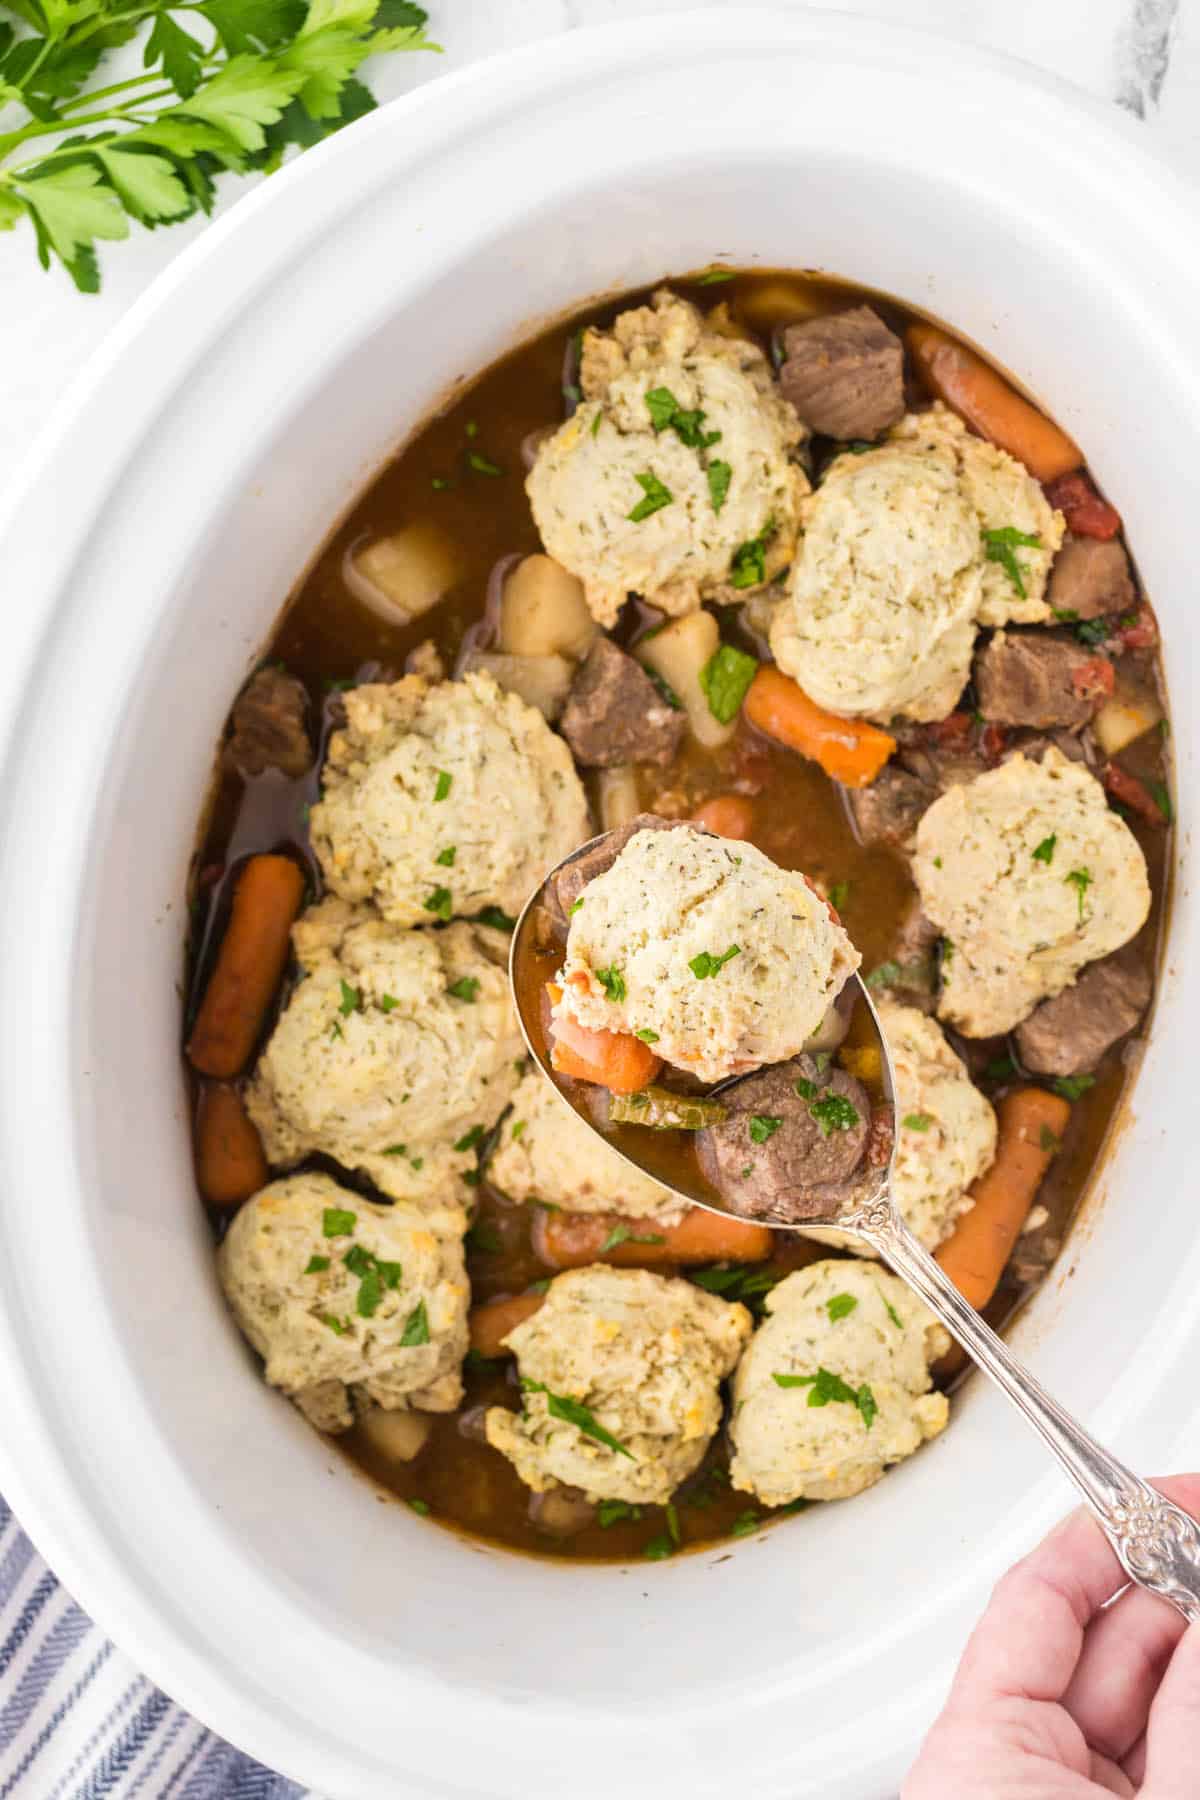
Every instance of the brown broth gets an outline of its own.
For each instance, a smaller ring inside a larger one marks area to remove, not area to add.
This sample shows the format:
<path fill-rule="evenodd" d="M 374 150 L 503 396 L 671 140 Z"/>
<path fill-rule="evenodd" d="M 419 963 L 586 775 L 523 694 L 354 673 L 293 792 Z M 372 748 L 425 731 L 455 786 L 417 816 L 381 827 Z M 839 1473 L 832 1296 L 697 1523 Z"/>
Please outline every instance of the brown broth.
<path fill-rule="evenodd" d="M 505 356 L 415 433 L 333 532 L 293 597 L 263 658 L 280 660 L 306 683 L 324 740 L 338 685 L 360 676 L 398 676 L 416 645 L 431 637 L 451 668 L 469 628 L 480 620 L 491 573 L 499 559 L 540 548 L 525 495 L 521 443 L 528 433 L 561 420 L 574 332 L 646 297 L 639 294 L 583 310 Z M 734 785 L 754 787 L 752 839 L 769 857 L 828 885 L 849 884 L 841 915 L 869 970 L 884 960 L 914 888 L 901 857 L 857 843 L 837 789 L 817 767 L 755 733 L 742 720 L 732 742 L 713 752 L 690 742 L 670 770 L 638 769 L 641 805 L 679 818 Z M 336 1442 L 397 1498 L 420 1502 L 440 1522 L 511 1549 L 576 1560 L 637 1558 L 670 1531 L 666 1508 L 643 1507 L 639 1519 L 589 1527 L 565 1541 L 548 1537 L 530 1518 L 528 1492 L 504 1458 L 460 1429 L 463 1416 L 483 1404 L 518 1404 L 512 1361 L 480 1368 L 469 1360 L 461 1413 L 434 1417 L 429 1442 L 410 1466 L 384 1462 L 356 1430 Z M 306 808 L 316 792 L 316 770 L 297 783 L 219 773 L 195 863 L 191 993 L 199 991 L 225 916 L 230 873 L 251 851 L 290 848 L 318 878 L 306 839 Z M 1041 1187 L 1048 1222 L 1022 1240 L 987 1316 L 998 1327 L 1009 1321 L 1060 1248 L 1105 1146 L 1137 1059 L 1135 1044 L 1109 1053 L 1094 1085 L 1074 1103 L 1062 1150 Z M 453 537 L 462 558 L 462 577 L 438 606 L 407 629 L 389 625 L 357 601 L 344 579 L 347 555 L 361 541 L 417 521 L 433 521 Z M 706 309 L 722 302 L 767 345 L 780 322 L 868 300 L 898 331 L 919 315 L 885 297 L 828 278 L 770 271 L 744 274 L 715 287 L 682 280 L 670 285 Z M 532 1207 L 514 1205 L 483 1181 L 468 1247 L 468 1268 L 476 1301 L 517 1293 L 555 1272 L 538 1257 L 531 1238 Z M 774 1514 L 729 1488 L 723 1433 L 698 1472 L 678 1493 L 674 1513 L 683 1546 L 720 1543 Z M 1154 902 L 1146 939 L 1157 947 L 1164 932 L 1172 833 L 1129 819 L 1149 864 Z M 780 1275 L 837 1252 L 782 1232 L 768 1268 Z M 1143 779 L 1166 779 L 1165 739 L 1151 733 L 1122 755 L 1123 763 Z M 1002 1042 L 975 1048 L 972 1066 L 990 1098 L 1002 1095 L 1012 1076 L 980 1073 L 985 1062 L 1005 1054 Z M 722 616 L 723 637 L 753 647 L 734 608 Z M 470 468 L 471 450 L 504 471 L 493 477 Z"/>

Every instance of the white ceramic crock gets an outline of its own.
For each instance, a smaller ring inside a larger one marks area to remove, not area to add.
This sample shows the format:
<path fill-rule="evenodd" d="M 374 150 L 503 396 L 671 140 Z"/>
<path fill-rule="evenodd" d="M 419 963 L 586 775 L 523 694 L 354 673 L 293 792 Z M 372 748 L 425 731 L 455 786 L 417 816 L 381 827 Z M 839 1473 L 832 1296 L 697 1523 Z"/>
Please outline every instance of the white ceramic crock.
<path fill-rule="evenodd" d="M 976 1381 L 944 1437 L 868 1494 L 717 1554 L 619 1570 L 551 1566 L 485 1552 L 379 1501 L 261 1382 L 221 1305 L 191 1173 L 177 1046 L 184 878 L 214 741 L 229 700 L 289 589 L 340 511 L 448 384 L 575 300 L 718 258 L 836 270 L 943 314 L 1010 365 L 1080 439 L 1124 514 L 1164 627 L 1174 700 L 1183 846 L 1169 968 L 1135 1111 L 1061 1268 L 1017 1333 L 1040 1375 L 1143 1470 L 1200 1465 L 1194 1372 L 1200 1351 L 1200 1246 L 1193 1181 L 1196 970 L 1188 840 L 1197 738 L 1194 543 L 1200 499 L 1200 264 L 1190 199 L 1114 115 L 1023 67 L 858 19 L 724 10 L 577 35 L 475 68 L 373 116 L 248 197 L 173 268 L 108 346 L 39 455 L 0 535 L 6 638 L 0 679 L 8 737 L 0 794 L 0 1485 L 75 1595 L 155 1678 L 217 1730 L 333 1797 L 762 1795 L 876 1800 L 895 1788 L 990 1579 L 1043 1529 L 1068 1496 L 1003 1402 Z"/>

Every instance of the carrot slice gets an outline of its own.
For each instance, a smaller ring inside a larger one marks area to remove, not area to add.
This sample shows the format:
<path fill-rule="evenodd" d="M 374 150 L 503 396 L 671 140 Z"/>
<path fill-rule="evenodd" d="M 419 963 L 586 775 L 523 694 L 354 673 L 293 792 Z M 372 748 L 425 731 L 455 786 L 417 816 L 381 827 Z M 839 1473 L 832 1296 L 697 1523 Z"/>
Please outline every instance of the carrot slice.
<path fill-rule="evenodd" d="M 188 1059 L 200 1073 L 228 1080 L 239 1073 L 250 1058 L 282 976 L 288 955 L 290 930 L 303 900 L 304 876 L 297 864 L 283 855 L 260 855 L 249 858 L 237 881 L 228 927 L 219 949 L 187 1048 Z"/>
<path fill-rule="evenodd" d="M 470 1347 L 481 1356 L 491 1359 L 509 1354 L 503 1342 L 504 1337 L 540 1309 L 545 1295 L 539 1293 L 526 1293 L 485 1303 L 471 1309 L 469 1316 Z"/>
<path fill-rule="evenodd" d="M 1084 461 L 1082 451 L 1060 428 L 1014 390 L 988 363 L 955 339 L 927 323 L 913 323 L 906 333 L 906 343 L 924 385 L 983 437 L 1015 457 L 1041 482 L 1050 482 L 1080 467 Z"/>
<path fill-rule="evenodd" d="M 614 1213 L 605 1215 L 538 1211 L 531 1236 L 536 1255 L 552 1268 L 565 1269 L 602 1261 L 625 1267 L 652 1267 L 681 1264 L 702 1264 L 720 1261 L 759 1262 L 771 1256 L 773 1236 L 767 1227 L 698 1208 L 690 1208 L 676 1224 L 668 1225 L 645 1219 L 630 1219 Z M 614 1235 L 623 1233 L 619 1241 L 605 1248 Z"/>
<path fill-rule="evenodd" d="M 865 721 L 841 718 L 820 707 L 793 681 L 775 667 L 761 666 L 749 689 L 743 706 L 747 717 L 756 728 L 817 763 L 833 779 L 854 788 L 867 786 L 874 780 L 897 746 L 894 738 Z"/>
<path fill-rule="evenodd" d="M 552 1065 L 557 1072 L 602 1086 L 619 1095 L 638 1092 L 654 1079 L 663 1063 L 644 1042 L 630 1033 L 590 1030 L 567 1018 L 554 1018 L 551 1022 L 553 1041 L 551 1052 Z"/>
<path fill-rule="evenodd" d="M 747 840 L 751 837 L 753 824 L 753 804 L 747 797 L 737 794 L 722 794 L 709 799 L 700 806 L 693 816 L 694 823 L 704 829 L 730 839 Z"/>
<path fill-rule="evenodd" d="M 1040 1087 L 1032 1086 L 1012 1091 L 997 1106 L 999 1132 L 995 1159 L 990 1168 L 974 1182 L 970 1191 L 975 1205 L 960 1218 L 949 1238 L 935 1252 L 938 1264 L 972 1306 L 981 1311 L 991 1299 L 1071 1115 L 1069 1102 Z"/>
<path fill-rule="evenodd" d="M 257 1131 L 247 1114 L 237 1087 L 219 1083 L 204 1083 L 197 1104 L 195 1147 L 197 1182 L 203 1197 L 213 1207 L 237 1207 L 269 1182 L 269 1170 Z"/>

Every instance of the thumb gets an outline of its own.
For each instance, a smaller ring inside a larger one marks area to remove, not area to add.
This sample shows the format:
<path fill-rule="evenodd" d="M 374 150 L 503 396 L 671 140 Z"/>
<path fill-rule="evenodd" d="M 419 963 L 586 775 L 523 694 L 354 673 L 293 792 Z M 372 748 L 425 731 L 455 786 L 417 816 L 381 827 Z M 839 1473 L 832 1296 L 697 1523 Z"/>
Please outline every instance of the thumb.
<path fill-rule="evenodd" d="M 1144 1792 L 1158 1800 L 1194 1800 L 1197 1789 L 1196 1765 L 1200 1762 L 1200 1624 L 1192 1624 L 1178 1645 L 1157 1692 L 1149 1714 Z"/>

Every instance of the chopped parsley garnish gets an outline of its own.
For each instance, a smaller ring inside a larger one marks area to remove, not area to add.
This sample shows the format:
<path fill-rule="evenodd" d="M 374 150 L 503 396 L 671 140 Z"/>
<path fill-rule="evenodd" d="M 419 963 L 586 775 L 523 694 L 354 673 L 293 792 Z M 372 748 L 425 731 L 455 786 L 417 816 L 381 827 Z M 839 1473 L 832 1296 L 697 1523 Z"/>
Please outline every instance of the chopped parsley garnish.
<path fill-rule="evenodd" d="M 782 1118 L 778 1116 L 762 1115 L 752 1115 L 749 1121 L 749 1134 L 752 1142 L 760 1145 L 764 1143 L 779 1129 L 783 1122 Z"/>
<path fill-rule="evenodd" d="M 598 436 L 603 419 L 603 414 L 602 409 L 598 407 L 593 416 L 590 429 L 590 434 L 593 438 Z"/>
<path fill-rule="evenodd" d="M 719 513 L 722 509 L 728 494 L 732 476 L 732 469 L 729 463 L 721 459 L 713 459 L 707 465 L 706 474 L 710 498 L 714 512 Z"/>
<path fill-rule="evenodd" d="M 1078 641 L 1090 648 L 1094 648 L 1104 643 L 1110 635 L 1110 625 L 1104 618 L 1079 622 L 1074 627 L 1074 633 Z"/>
<path fill-rule="evenodd" d="M 442 802 L 447 798 L 451 790 L 453 778 L 451 774 L 444 770 L 437 770 L 436 775 L 434 797 L 434 802 Z"/>
<path fill-rule="evenodd" d="M 355 1012 L 361 1012 L 363 1008 L 362 994 L 358 988 L 351 986 L 343 978 L 340 982 L 341 996 L 339 1011 L 343 1017 Z"/>
<path fill-rule="evenodd" d="M 406 1504 L 419 1516 L 425 1517 L 429 1515 L 431 1509 L 429 1503 L 419 1497 L 407 1497 Z"/>
<path fill-rule="evenodd" d="M 749 687 L 757 674 L 759 665 L 754 657 L 730 645 L 722 644 L 702 669 L 699 678 L 711 714 L 720 724 L 729 724 L 737 717 Z"/>
<path fill-rule="evenodd" d="M 690 1280 L 707 1291 L 747 1304 L 758 1316 L 762 1316 L 764 1296 L 783 1278 L 783 1271 L 751 1265 L 725 1265 L 699 1269 L 691 1273 Z"/>
<path fill-rule="evenodd" d="M 346 1335 L 351 1329 L 351 1323 L 348 1318 L 339 1319 L 329 1314 L 325 1314 L 320 1317 L 322 1323 L 337 1336 Z"/>
<path fill-rule="evenodd" d="M 478 436 L 479 428 L 478 422 L 474 420 L 470 420 L 466 422 L 464 429 L 466 437 L 472 440 Z"/>
<path fill-rule="evenodd" d="M 1173 805 L 1168 787 L 1162 780 L 1154 780 L 1147 783 L 1149 791 L 1164 819 L 1169 825 L 1174 819 Z"/>
<path fill-rule="evenodd" d="M 614 967 L 596 970 L 596 977 L 610 1002 L 619 1003 L 625 999 L 627 992 L 625 980 L 622 973 Z"/>
<path fill-rule="evenodd" d="M 794 1090 L 799 1097 L 810 1101 L 816 1099 L 819 1090 L 817 1084 L 806 1078 L 800 1077 L 793 1083 Z"/>
<path fill-rule="evenodd" d="M 433 889 L 423 902 L 423 909 L 448 922 L 452 915 L 452 895 L 450 890 L 439 885 Z"/>
<path fill-rule="evenodd" d="M 516 920 L 497 906 L 485 907 L 477 916 L 477 923 L 510 933 L 515 929 Z"/>
<path fill-rule="evenodd" d="M 921 1132 L 929 1131 L 934 1122 L 932 1116 L 926 1113 L 912 1113 L 904 1116 L 902 1123 L 905 1128 Z"/>
<path fill-rule="evenodd" d="M 646 1560 L 662 1560 L 672 1557 L 675 1547 L 667 1533 L 661 1533 L 652 1538 L 644 1545 L 642 1554 Z"/>
<path fill-rule="evenodd" d="M 865 1427 L 869 1429 L 879 1410 L 871 1387 L 865 1383 L 854 1389 L 842 1377 L 820 1366 L 814 1375 L 793 1375 L 774 1372 L 772 1378 L 777 1385 L 784 1388 L 809 1387 L 808 1406 L 821 1408 L 833 1402 L 849 1404 L 857 1407 Z"/>
<path fill-rule="evenodd" d="M 1021 598 L 1027 598 L 1022 569 L 1015 554 L 1017 546 L 1040 547 L 1040 537 L 1036 534 L 1024 533 L 1011 525 L 992 529 L 985 529 L 982 534 L 986 560 L 1001 565 Z"/>
<path fill-rule="evenodd" d="M 696 979 L 705 979 L 715 976 L 725 964 L 741 953 L 739 944 L 730 945 L 722 954 L 717 955 L 704 951 L 689 961 L 689 967 Z"/>
<path fill-rule="evenodd" d="M 631 1460 L 635 1460 L 627 1447 L 601 1425 L 587 1407 L 570 1397 L 554 1394 L 545 1384 L 522 1377 L 521 1386 L 525 1392 L 545 1394 L 549 1415 L 575 1425 L 581 1432 Z"/>
<path fill-rule="evenodd" d="M 759 535 L 742 543 L 733 554 L 730 572 L 730 584 L 736 589 L 743 589 L 762 584 L 766 578 L 766 547 L 775 530 L 774 520 L 769 520 Z"/>
<path fill-rule="evenodd" d="M 696 285 L 705 286 L 728 282 L 736 279 L 736 271 L 720 267 L 714 267 L 695 277 Z"/>
<path fill-rule="evenodd" d="M 403 1156 L 407 1154 L 407 1144 L 397 1143 L 385 1148 L 382 1153 L 387 1156 Z"/>
<path fill-rule="evenodd" d="M 573 407 L 577 406 L 582 399 L 582 392 L 579 386 L 573 383 L 563 383 L 561 392 L 564 400 Z"/>
<path fill-rule="evenodd" d="M 545 1295 L 548 1291 L 551 1284 L 551 1278 L 547 1277 L 533 1282 L 528 1285 L 527 1291 L 534 1294 Z M 561 1210 L 554 1207 L 553 1210 Z"/>
<path fill-rule="evenodd" d="M 357 1215 L 353 1212 L 343 1208 L 324 1208 L 322 1224 L 323 1235 L 327 1238 L 352 1235 L 354 1231 Z"/>
<path fill-rule="evenodd" d="M 1070 1101 L 1078 1100 L 1083 1094 L 1095 1084 L 1095 1076 L 1088 1074 L 1056 1077 L 1051 1084 L 1055 1092 Z"/>
<path fill-rule="evenodd" d="M 847 453 L 855 455 L 861 455 L 873 450 L 876 446 L 871 440 L 848 440 L 840 448 L 839 453 Z"/>
<path fill-rule="evenodd" d="M 511 1131 L 511 1140 L 515 1142 L 522 1136 L 526 1128 L 526 1120 L 517 1120 L 512 1124 Z"/>
<path fill-rule="evenodd" d="M 574 901 L 569 910 L 569 916 L 574 916 L 584 907 L 584 899 L 581 897 Z"/>
<path fill-rule="evenodd" d="M 665 387 L 657 387 L 647 391 L 645 395 L 646 406 L 649 412 L 653 428 L 657 433 L 665 430 L 671 423 L 679 408 L 679 403 L 671 390 Z"/>
<path fill-rule="evenodd" d="M 659 1034 L 650 1028 L 639 1028 L 633 1033 L 637 1038 L 646 1043 L 649 1044 L 659 1041 Z"/>
<path fill-rule="evenodd" d="M 447 478 L 434 475 L 431 479 L 430 484 L 433 490 L 441 492 L 449 490 L 452 484 Z"/>
<path fill-rule="evenodd" d="M 856 1297 L 844 1292 L 833 1296 L 826 1302 L 826 1308 L 830 1322 L 836 1322 L 847 1316 L 857 1308 L 858 1302 Z"/>
<path fill-rule="evenodd" d="M 677 1508 L 673 1503 L 668 1503 L 665 1510 L 668 1532 L 672 1541 L 677 1548 L 682 1543 Z"/>
<path fill-rule="evenodd" d="M 894 986 L 903 979 L 904 972 L 902 967 L 897 961 L 888 960 L 876 967 L 866 978 L 867 986 L 873 988 Z"/>
<path fill-rule="evenodd" d="M 1016 1073 L 1016 1064 L 1011 1054 L 1007 1054 L 991 1059 L 985 1067 L 984 1072 L 985 1078 L 993 1080 L 1003 1080 Z"/>
<path fill-rule="evenodd" d="M 427 1344 L 430 1340 L 430 1336 L 425 1302 L 422 1298 L 409 1314 L 399 1342 L 400 1347 L 415 1347 Z"/>
<path fill-rule="evenodd" d="M 599 1253 L 603 1254 L 625 1242 L 642 1245 L 661 1245 L 665 1240 L 662 1235 L 636 1235 L 628 1225 L 620 1223 L 612 1227 Z"/>
<path fill-rule="evenodd" d="M 1040 1129 L 1039 1140 L 1039 1146 L 1043 1152 L 1053 1156 L 1061 1150 L 1061 1141 L 1048 1125 L 1043 1124 Z"/>
<path fill-rule="evenodd" d="M 503 1244 L 501 1237 L 491 1224 L 485 1221 L 478 1221 L 469 1228 L 464 1237 L 464 1245 L 470 1251 L 485 1254 L 496 1254 L 502 1252 Z"/>
<path fill-rule="evenodd" d="M 885 1308 L 893 1324 L 899 1329 L 903 1330 L 903 1321 L 893 1305 L 889 1301 L 884 1301 Z"/>
<path fill-rule="evenodd" d="M 328 1256 L 313 1255 L 303 1273 L 308 1274 L 322 1272 L 329 1269 L 331 1260 Z"/>
<path fill-rule="evenodd" d="M 394 1289 L 399 1285 L 403 1267 L 397 1262 L 381 1260 L 363 1246 L 355 1244 L 341 1260 L 351 1273 L 359 1278 L 360 1285 L 356 1300 L 356 1310 L 361 1317 L 371 1318 L 378 1308 L 384 1289 Z"/>
<path fill-rule="evenodd" d="M 1078 916 L 1081 924 L 1084 917 L 1084 902 L 1087 891 L 1094 879 L 1091 873 L 1085 867 L 1071 871 L 1065 878 L 1065 882 L 1075 888 L 1078 901 Z"/>
<path fill-rule="evenodd" d="M 474 1148 L 483 1141 L 485 1134 L 485 1128 L 480 1124 L 476 1124 L 453 1144 L 453 1149 L 457 1152 L 466 1152 Z"/>
<path fill-rule="evenodd" d="M 344 1035 L 340 1020 L 334 1019 L 331 1023 L 328 1035 L 334 1039 L 341 1039 Z"/>
<path fill-rule="evenodd" d="M 399 1007 L 400 1003 L 397 998 L 386 993 L 381 996 L 379 1003 L 380 1009 L 385 1013 L 389 1013 Z"/>
<path fill-rule="evenodd" d="M 501 467 L 478 451 L 469 451 L 466 459 L 469 467 L 475 472 L 485 476 L 494 478 L 501 477 L 504 472 Z"/>
<path fill-rule="evenodd" d="M 664 701 L 672 710 L 679 711 L 683 710 L 682 703 L 671 686 L 661 674 L 647 665 L 642 665 L 643 670 Z"/>
<path fill-rule="evenodd" d="M 450 845 L 442 849 L 435 858 L 436 864 L 440 866 L 451 867 L 455 864 L 457 847 Z"/>
<path fill-rule="evenodd" d="M 828 1091 L 823 1097 L 809 1103 L 809 1112 L 819 1125 L 823 1137 L 827 1137 L 834 1131 L 847 1131 L 860 1122 L 860 1116 L 855 1107 L 844 1096 Z"/>
<path fill-rule="evenodd" d="M 832 886 L 828 892 L 828 900 L 835 910 L 840 913 L 848 902 L 850 891 L 850 883 L 846 881 L 840 881 Z"/>
<path fill-rule="evenodd" d="M 729 1528 L 729 1535 L 733 1537 L 741 1537 L 753 1533 L 763 1522 L 760 1514 L 751 1508 L 740 1514 L 734 1519 Z"/>
<path fill-rule="evenodd" d="M 643 497 L 626 516 L 632 522 L 640 522 L 672 503 L 674 497 L 670 490 L 651 472 L 637 473 L 634 477 L 643 492 Z"/>
<path fill-rule="evenodd" d="M 622 1500 L 609 1499 L 600 1502 L 597 1511 L 598 1524 L 606 1530 L 617 1523 L 627 1521 L 634 1522 L 641 1519 L 641 1506 Z"/>
<path fill-rule="evenodd" d="M 481 983 L 479 978 L 468 976 L 461 978 L 449 986 L 447 992 L 452 996 L 468 1003 L 474 1003 Z"/>
<path fill-rule="evenodd" d="M 1052 861 L 1057 839 L 1057 834 L 1052 834 L 1040 842 L 1032 853 L 1032 859 L 1048 866 Z"/>

